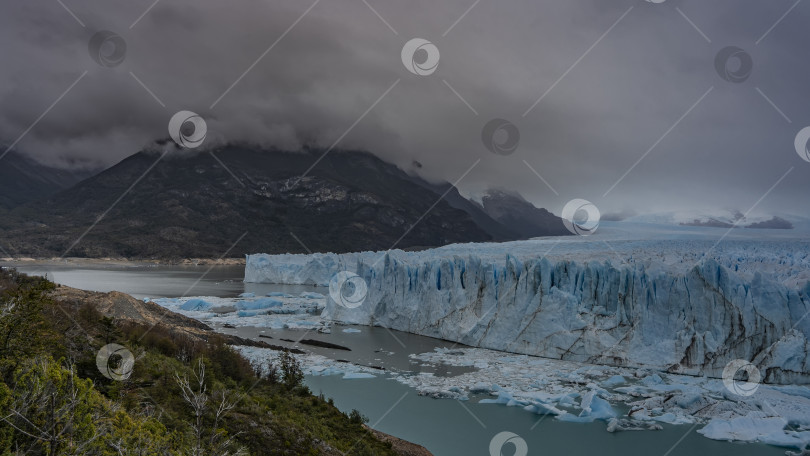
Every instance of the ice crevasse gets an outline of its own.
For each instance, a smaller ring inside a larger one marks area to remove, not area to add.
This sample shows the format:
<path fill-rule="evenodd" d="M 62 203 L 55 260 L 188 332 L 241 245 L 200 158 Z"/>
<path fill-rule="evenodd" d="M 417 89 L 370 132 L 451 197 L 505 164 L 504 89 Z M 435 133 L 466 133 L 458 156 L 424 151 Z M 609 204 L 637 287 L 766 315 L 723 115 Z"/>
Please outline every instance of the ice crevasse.
<path fill-rule="evenodd" d="M 727 363 L 735 359 L 748 360 L 758 367 L 766 383 L 810 383 L 810 283 L 790 287 L 777 271 L 758 272 L 758 266 L 741 272 L 733 262 L 713 257 L 685 267 L 660 267 L 648 261 L 616 261 L 609 256 L 486 255 L 395 251 L 388 253 L 293 255 L 248 255 L 246 274 L 247 282 L 306 283 L 325 285 L 337 272 L 345 270 L 359 274 L 368 284 L 368 294 L 362 306 L 350 309 L 329 301 L 322 317 L 351 324 L 374 325 L 496 350 L 587 363 L 652 368 L 675 373 L 720 377 Z M 774 263 L 783 262 L 777 254 Z"/>

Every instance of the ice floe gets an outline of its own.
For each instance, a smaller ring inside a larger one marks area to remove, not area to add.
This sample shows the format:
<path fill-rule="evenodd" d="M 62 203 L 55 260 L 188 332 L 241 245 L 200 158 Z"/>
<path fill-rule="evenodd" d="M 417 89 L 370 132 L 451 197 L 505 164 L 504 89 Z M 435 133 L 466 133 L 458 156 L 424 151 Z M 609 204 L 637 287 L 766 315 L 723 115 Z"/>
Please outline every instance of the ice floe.
<path fill-rule="evenodd" d="M 314 330 L 327 333 L 332 323 L 320 317 L 325 305 L 325 299 L 314 299 L 310 297 L 295 297 L 284 294 L 279 294 L 272 297 L 251 297 L 241 296 L 237 298 L 205 297 L 171 298 L 152 299 L 152 301 L 170 310 L 213 325 L 228 325 L 238 327 L 252 327 L 278 329 L 291 329 Z"/>
<path fill-rule="evenodd" d="M 720 380 L 656 372 L 640 369 L 587 365 L 566 361 L 543 359 L 476 348 L 454 349 L 437 349 L 432 352 L 411 355 L 415 368 L 410 371 L 381 371 L 312 354 L 298 356 L 307 375 L 338 375 L 345 379 L 371 378 L 382 375 L 414 388 L 421 395 L 440 399 L 469 400 L 522 408 L 528 412 L 567 422 L 603 422 L 608 432 L 654 430 L 661 429 L 661 425 L 696 425 L 700 434 L 715 440 L 764 443 L 799 450 L 810 444 L 810 388 L 761 385 L 752 397 L 734 396 L 727 391 Z M 268 349 L 238 346 L 239 351 L 257 367 L 278 357 L 278 352 Z M 475 367 L 475 369 L 458 375 L 445 376 L 419 371 L 423 366 Z"/>

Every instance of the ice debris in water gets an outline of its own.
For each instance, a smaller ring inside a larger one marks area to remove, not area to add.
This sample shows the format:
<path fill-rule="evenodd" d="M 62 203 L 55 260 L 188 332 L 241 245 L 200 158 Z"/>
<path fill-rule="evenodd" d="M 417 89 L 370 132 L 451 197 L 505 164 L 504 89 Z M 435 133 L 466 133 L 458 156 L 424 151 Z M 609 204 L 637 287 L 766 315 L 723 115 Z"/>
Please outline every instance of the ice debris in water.
<path fill-rule="evenodd" d="M 200 299 L 190 299 L 181 305 L 180 308 L 181 310 L 192 311 L 199 311 L 210 310 L 213 306 L 212 304 L 204 300 Z"/>

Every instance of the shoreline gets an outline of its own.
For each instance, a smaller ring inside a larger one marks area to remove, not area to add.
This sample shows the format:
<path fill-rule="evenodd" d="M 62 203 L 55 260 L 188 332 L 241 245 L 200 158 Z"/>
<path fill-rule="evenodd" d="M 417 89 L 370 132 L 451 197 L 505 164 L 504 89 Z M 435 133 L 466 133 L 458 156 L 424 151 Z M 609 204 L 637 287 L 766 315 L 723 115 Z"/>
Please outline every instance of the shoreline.
<path fill-rule="evenodd" d="M 117 258 L 105 257 L 107 258 L 88 258 L 76 257 L 60 258 L 56 257 L 46 258 L 20 257 L 0 257 L 0 263 L 27 265 L 58 266 L 100 266 L 104 265 L 115 266 L 209 266 L 213 265 L 230 266 L 244 266 L 246 262 L 245 258 L 195 258 L 173 259 L 139 259 Z"/>

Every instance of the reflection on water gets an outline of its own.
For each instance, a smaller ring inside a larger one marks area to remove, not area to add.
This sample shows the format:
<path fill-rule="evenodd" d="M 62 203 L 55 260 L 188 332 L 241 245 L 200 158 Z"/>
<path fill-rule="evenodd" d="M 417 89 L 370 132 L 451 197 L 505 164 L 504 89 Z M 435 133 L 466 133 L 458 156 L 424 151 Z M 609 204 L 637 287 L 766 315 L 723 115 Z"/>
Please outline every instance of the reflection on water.
<path fill-rule="evenodd" d="M 234 297 L 244 292 L 250 292 L 261 295 L 271 291 L 280 291 L 295 294 L 305 291 L 312 291 L 315 287 L 303 285 L 278 285 L 243 283 L 244 275 L 244 266 L 171 266 L 142 264 L 120 265 L 77 265 L 14 263 L 2 263 L 2 266 L 15 267 L 21 272 L 28 274 L 46 276 L 57 283 L 76 288 L 101 292 L 118 291 L 126 293 L 140 299 L 144 298 L 192 296 Z"/>

